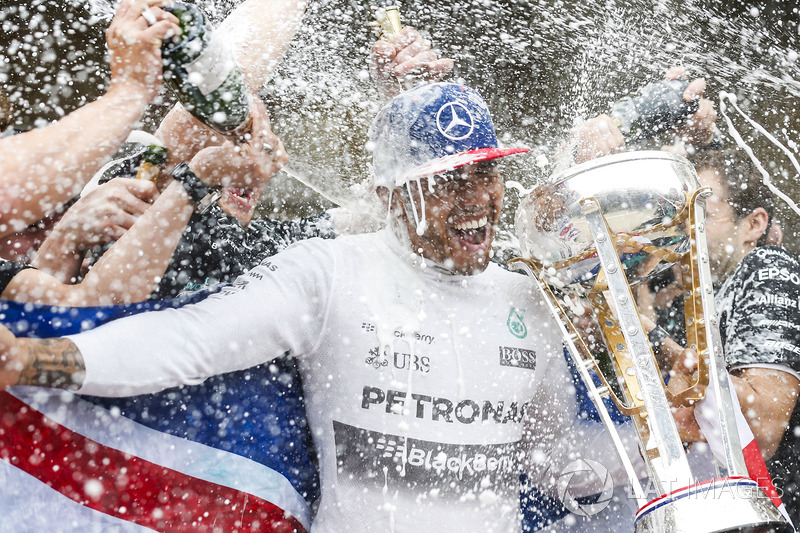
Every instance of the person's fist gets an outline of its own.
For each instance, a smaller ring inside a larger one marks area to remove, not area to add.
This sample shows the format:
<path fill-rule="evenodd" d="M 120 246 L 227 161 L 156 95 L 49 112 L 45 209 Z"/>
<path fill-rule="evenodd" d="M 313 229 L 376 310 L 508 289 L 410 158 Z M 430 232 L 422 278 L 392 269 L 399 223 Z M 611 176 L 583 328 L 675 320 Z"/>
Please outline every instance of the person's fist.
<path fill-rule="evenodd" d="M 430 40 L 423 38 L 418 31 L 407 26 L 391 41 L 380 40 L 375 43 L 372 48 L 369 61 L 371 78 L 376 85 L 383 100 L 388 100 L 400 93 L 406 86 L 411 86 L 418 81 L 431 82 L 440 81 L 453 70 L 454 60 L 447 58 L 439 58 L 436 52 L 432 49 Z"/>

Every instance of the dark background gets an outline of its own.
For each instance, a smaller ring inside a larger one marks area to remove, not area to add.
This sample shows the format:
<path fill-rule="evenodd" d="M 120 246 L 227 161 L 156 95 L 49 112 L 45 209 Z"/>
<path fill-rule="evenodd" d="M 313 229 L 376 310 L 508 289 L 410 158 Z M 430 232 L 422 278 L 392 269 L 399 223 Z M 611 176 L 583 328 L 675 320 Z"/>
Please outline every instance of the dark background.
<path fill-rule="evenodd" d="M 471 2 L 409 0 L 400 4 L 403 20 L 429 36 L 442 54 L 457 59 L 456 77 L 479 90 L 487 100 L 504 143 L 532 146 L 534 153 L 507 163 L 507 177 L 529 186 L 548 176 L 554 152 L 576 120 L 607 111 L 611 102 L 644 84 L 661 79 L 668 66 L 685 65 L 693 76 L 706 77 L 709 95 L 716 103 L 719 91 L 735 93 L 742 108 L 783 143 L 800 142 L 798 12 L 793 2 L 642 1 L 616 2 L 478 0 Z M 297 166 L 317 188 L 336 198 L 351 197 L 350 186 L 361 187 L 369 173 L 365 148 L 367 126 L 378 109 L 376 95 L 367 78 L 366 57 L 373 38 L 365 23 L 371 18 L 371 3 L 363 1 L 311 1 L 303 26 L 279 70 L 262 94 L 269 104 L 276 132 L 282 137 Z M 20 128 L 41 126 L 100 96 L 109 78 L 103 34 L 109 21 L 91 15 L 86 3 L 75 0 L 39 0 L 19 3 L 3 0 L 0 4 L 0 87 L 11 98 L 13 123 Z M 287 177 L 276 178 L 262 203 L 263 212 L 276 215 L 312 213 L 331 204 Z M 774 183 L 795 198 L 800 198 L 796 172 L 788 158 L 734 114 L 731 118 L 771 174 Z M 784 207 L 779 210 L 790 249 L 800 249 L 800 217 Z M 143 119 L 142 129 L 153 131 L 172 99 L 163 92 Z M 197 0 L 216 22 L 222 19 L 238 2 Z M 509 192 L 506 224 L 512 217 L 515 195 Z M 107 0 L 94 0 L 97 5 L 109 7 Z M 721 116 L 720 129 L 728 132 Z"/>

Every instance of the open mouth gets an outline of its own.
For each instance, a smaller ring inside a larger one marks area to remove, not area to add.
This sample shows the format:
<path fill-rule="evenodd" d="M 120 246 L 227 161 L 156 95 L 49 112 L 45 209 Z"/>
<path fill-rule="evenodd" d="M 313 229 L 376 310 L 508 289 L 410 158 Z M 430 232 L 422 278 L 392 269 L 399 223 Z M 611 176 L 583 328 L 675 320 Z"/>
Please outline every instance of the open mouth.
<path fill-rule="evenodd" d="M 483 217 L 464 220 L 454 224 L 450 227 L 454 233 L 462 244 L 470 246 L 480 246 L 486 242 L 488 234 L 487 227 L 488 221 L 488 217 L 484 215 Z"/>
<path fill-rule="evenodd" d="M 229 199 L 236 203 L 241 208 L 247 210 L 254 204 L 256 190 L 253 188 L 235 188 L 231 187 L 226 189 Z"/>

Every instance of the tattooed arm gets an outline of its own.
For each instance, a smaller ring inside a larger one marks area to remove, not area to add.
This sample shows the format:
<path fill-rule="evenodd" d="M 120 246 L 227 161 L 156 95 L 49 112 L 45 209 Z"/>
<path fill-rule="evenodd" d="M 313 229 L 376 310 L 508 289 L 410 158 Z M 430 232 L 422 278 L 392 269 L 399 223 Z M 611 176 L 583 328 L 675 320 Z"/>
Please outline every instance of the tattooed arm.
<path fill-rule="evenodd" d="M 0 332 L 0 345 L 3 353 L 0 357 L 0 388 L 18 385 L 29 385 L 55 388 L 78 389 L 83 382 L 85 374 L 84 360 L 80 352 L 71 340 L 63 338 L 42 339 L 24 338 L 17 338 L 8 330 L 4 328 Z"/>

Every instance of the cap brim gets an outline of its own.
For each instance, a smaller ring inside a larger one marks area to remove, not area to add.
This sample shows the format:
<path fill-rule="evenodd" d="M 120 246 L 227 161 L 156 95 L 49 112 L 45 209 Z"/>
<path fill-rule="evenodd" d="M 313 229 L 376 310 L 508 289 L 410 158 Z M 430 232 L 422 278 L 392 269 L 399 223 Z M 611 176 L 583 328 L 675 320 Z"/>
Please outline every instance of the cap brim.
<path fill-rule="evenodd" d="M 413 169 L 404 175 L 398 178 L 397 185 L 401 185 L 411 180 L 442 173 L 456 169 L 465 166 L 516 154 L 529 152 L 530 148 L 482 148 L 449 155 L 425 163 Z"/>

